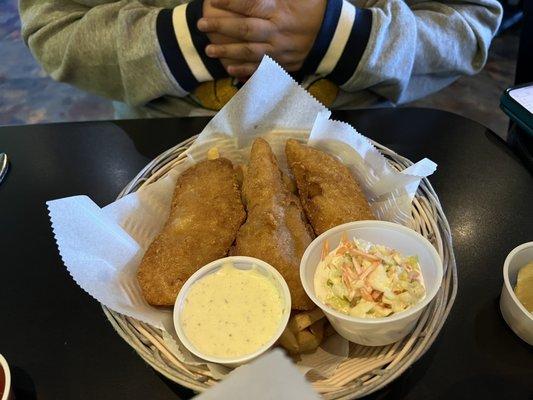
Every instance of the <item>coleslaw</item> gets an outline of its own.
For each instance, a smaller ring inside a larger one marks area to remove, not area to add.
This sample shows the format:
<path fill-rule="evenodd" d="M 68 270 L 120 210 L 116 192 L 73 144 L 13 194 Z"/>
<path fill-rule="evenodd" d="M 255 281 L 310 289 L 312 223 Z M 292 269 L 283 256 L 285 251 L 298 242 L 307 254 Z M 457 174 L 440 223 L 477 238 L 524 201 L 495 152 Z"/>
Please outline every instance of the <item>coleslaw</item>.
<path fill-rule="evenodd" d="M 316 294 L 320 301 L 332 308 L 347 315 L 364 318 L 375 318 L 386 317 L 405 310 L 422 300 L 427 295 L 417 255 L 405 256 L 398 251 L 379 244 L 374 244 L 358 239 L 348 240 L 345 233 L 338 247 L 330 252 L 327 240 L 324 244 L 321 260 L 315 273 L 314 283 Z"/>

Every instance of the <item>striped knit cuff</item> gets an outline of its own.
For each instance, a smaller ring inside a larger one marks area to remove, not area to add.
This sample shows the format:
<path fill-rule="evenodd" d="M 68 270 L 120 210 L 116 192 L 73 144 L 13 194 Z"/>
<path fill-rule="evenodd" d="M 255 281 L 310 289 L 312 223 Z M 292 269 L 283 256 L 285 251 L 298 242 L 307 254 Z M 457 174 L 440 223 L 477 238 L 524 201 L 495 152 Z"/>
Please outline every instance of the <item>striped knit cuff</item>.
<path fill-rule="evenodd" d="M 361 59 L 369 39 L 372 23 L 372 15 L 370 10 L 357 8 L 346 0 L 328 0 L 323 22 L 314 44 L 302 68 L 306 74 L 315 74 L 326 77 L 339 85 L 346 83 L 354 73 Z"/>
<path fill-rule="evenodd" d="M 202 16 L 203 0 L 193 0 L 192 2 L 178 6 L 173 9 L 163 9 L 158 15 L 156 23 L 157 34 L 160 46 L 166 62 L 175 79 L 185 91 L 190 92 L 201 82 L 210 81 L 227 75 L 219 60 L 208 57 L 205 53 L 205 47 L 210 43 L 206 35 L 197 29 L 197 22 Z"/>

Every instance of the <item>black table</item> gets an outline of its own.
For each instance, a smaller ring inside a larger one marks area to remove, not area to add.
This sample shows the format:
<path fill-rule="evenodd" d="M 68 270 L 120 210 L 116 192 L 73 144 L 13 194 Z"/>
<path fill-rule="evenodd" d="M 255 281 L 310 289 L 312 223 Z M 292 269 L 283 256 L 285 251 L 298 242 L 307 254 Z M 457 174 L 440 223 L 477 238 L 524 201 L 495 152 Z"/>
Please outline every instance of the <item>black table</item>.
<path fill-rule="evenodd" d="M 45 206 L 47 200 L 85 193 L 101 206 L 111 202 L 140 169 L 161 152 L 201 130 L 208 119 L 166 119 L 41 125 L 0 128 L 0 150 L 8 153 L 13 167 L 0 189 L 0 349 L 12 366 L 17 399 L 156 399 L 189 398 L 193 393 L 168 381 L 157 374 L 115 333 L 103 314 L 99 304 L 75 285 L 63 266 L 54 243 Z M 336 113 L 335 117 L 353 124 L 358 130 L 414 161 L 426 156 L 438 163 L 438 170 L 430 179 L 440 197 L 452 228 L 459 273 L 459 292 L 450 316 L 432 348 L 396 382 L 370 397 L 376 398 L 443 399 L 471 398 L 524 399 L 533 397 L 533 350 L 510 331 L 500 316 L 498 301 L 503 280 L 501 271 L 505 257 L 512 248 L 533 238 L 533 179 L 502 141 L 478 123 L 446 112 L 423 109 L 380 109 Z"/>

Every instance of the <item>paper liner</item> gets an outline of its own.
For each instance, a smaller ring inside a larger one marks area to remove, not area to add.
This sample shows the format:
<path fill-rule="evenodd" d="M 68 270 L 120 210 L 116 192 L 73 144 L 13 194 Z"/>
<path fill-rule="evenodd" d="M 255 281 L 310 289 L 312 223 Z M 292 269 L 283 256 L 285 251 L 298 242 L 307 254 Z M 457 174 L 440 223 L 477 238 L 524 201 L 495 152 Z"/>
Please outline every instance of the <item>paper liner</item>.
<path fill-rule="evenodd" d="M 171 170 L 155 182 L 104 207 L 100 208 L 86 196 L 76 196 L 47 202 L 56 241 L 65 266 L 78 285 L 98 301 L 114 311 L 164 330 L 164 344 L 180 362 L 203 368 L 219 380 L 229 371 L 224 367 L 203 362 L 184 349 L 174 333 L 171 310 L 151 307 L 143 298 L 136 277 L 137 268 L 146 249 L 161 229 L 168 216 L 176 179 L 186 168 L 206 158 L 208 149 L 216 147 L 221 155 L 237 164 L 246 163 L 253 139 L 260 136 L 269 141 L 282 169 L 287 171 L 284 147 L 287 138 L 296 138 L 335 156 L 345 163 L 360 181 L 374 211 L 380 219 L 410 225 L 411 202 L 421 179 L 434 171 L 437 165 L 426 159 L 398 173 L 367 139 L 346 123 L 329 120 L 330 112 L 312 97 L 272 60 L 265 56 L 258 70 L 223 109 L 214 117 L 186 152 L 186 157 Z M 348 355 L 347 342 L 336 335 L 323 343 L 314 354 L 302 356 L 297 365 L 307 372 L 327 378 Z"/>

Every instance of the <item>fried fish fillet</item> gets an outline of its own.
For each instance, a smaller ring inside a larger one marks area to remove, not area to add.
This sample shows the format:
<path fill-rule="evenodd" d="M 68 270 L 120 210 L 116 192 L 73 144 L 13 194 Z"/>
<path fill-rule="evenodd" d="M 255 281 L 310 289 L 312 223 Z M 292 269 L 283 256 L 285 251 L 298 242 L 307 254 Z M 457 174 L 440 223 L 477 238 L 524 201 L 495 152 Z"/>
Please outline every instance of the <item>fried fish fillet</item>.
<path fill-rule="evenodd" d="M 346 166 L 326 153 L 303 144 L 293 139 L 289 139 L 286 144 L 286 154 L 289 167 L 295 179 L 302 206 L 314 230 L 315 234 L 319 235 L 330 228 L 352 221 L 376 219 L 370 208 L 369 204 L 359 184 Z"/>
<path fill-rule="evenodd" d="M 268 143 L 264 140 L 259 138 L 253 143 L 248 166 L 244 171 L 243 184 L 243 197 L 247 212 L 247 219 L 238 231 L 235 246 L 231 254 L 256 257 L 267 262 L 276 268 L 284 278 L 290 290 L 292 301 L 292 308 L 302 310 L 313 309 L 313 304 L 306 294 L 302 286 L 299 275 L 299 264 L 304 251 L 313 239 L 312 231 L 305 219 L 298 197 L 289 191 L 284 182 L 275 157 Z"/>
<path fill-rule="evenodd" d="M 186 170 L 178 179 L 174 193 L 169 217 L 163 229 L 146 251 L 139 267 L 137 277 L 144 297 L 149 304 L 160 306 L 173 306 L 179 291 L 186 280 L 203 265 L 226 255 L 234 240 L 237 232 L 246 216 L 242 202 L 240 190 L 231 161 L 222 158 L 201 162 Z"/>

